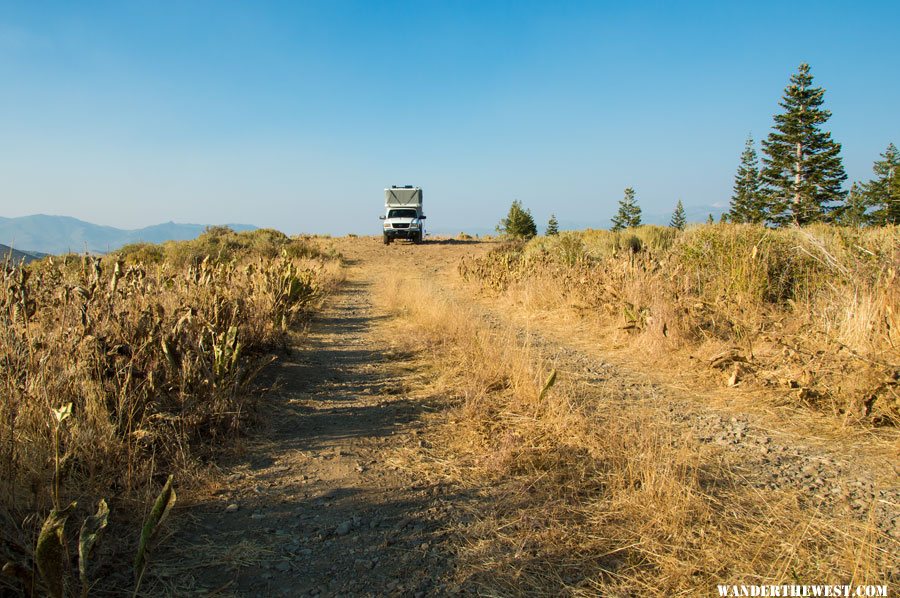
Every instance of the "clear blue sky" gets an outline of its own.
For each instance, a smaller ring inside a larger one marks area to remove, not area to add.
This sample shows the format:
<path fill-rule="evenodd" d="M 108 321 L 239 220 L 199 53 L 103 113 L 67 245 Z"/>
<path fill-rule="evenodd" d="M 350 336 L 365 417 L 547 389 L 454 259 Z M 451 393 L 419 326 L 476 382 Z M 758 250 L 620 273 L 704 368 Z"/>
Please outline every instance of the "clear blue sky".
<path fill-rule="evenodd" d="M 645 214 L 669 213 L 679 198 L 700 212 L 726 203 L 746 135 L 766 136 L 784 87 L 799 63 L 808 61 L 834 115 L 828 126 L 841 144 L 849 180 L 870 178 L 872 163 L 891 141 L 900 145 L 900 74 L 897 61 L 900 2 L 461 2 L 159 2 L 0 2 L 0 217 L 50 212 L 130 229 L 159 222 L 238 222 L 277 227 L 287 232 L 378 233 L 384 187 L 393 183 L 423 186 L 431 230 L 491 229 L 518 197 L 542 225 L 553 211 L 563 223 L 606 226 L 626 185 L 634 187 Z"/>

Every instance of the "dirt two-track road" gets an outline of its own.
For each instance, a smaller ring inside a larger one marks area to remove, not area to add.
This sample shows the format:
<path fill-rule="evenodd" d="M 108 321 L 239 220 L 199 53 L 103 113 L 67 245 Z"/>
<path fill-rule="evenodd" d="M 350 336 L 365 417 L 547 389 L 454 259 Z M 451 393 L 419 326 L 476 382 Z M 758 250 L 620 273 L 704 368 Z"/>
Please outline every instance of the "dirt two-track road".
<path fill-rule="evenodd" d="M 328 301 L 292 350 L 268 374 L 273 382 L 257 427 L 243 441 L 237 456 L 219 464 L 220 470 L 208 489 L 185 499 L 176 514 L 172 533 L 158 549 L 147 588 L 172 595 L 258 596 L 374 596 L 489 595 L 482 577 L 474 578 L 458 564 L 459 548 L 466 545 L 465 523 L 480 507 L 479 499 L 467 490 L 420 475 L 403 456 L 430 450 L 429 424 L 449 408 L 447 400 L 427 390 L 435 374 L 425 367 L 377 294 L 380 280 L 399 271 L 409 278 L 426 278 L 453 299 L 471 301 L 455 271 L 462 255 L 489 251 L 491 245 L 450 241 L 383 246 L 378 238 L 337 239 L 336 244 L 348 262 L 346 282 Z M 747 468 L 747 483 L 763 488 L 792 484 L 801 492 L 847 502 L 850 509 L 874 509 L 885 533 L 899 539 L 897 470 L 886 462 L 883 447 L 868 457 L 860 449 L 798 436 L 796 429 L 782 430 L 762 414 L 696 400 L 683 386 L 657 381 L 616 361 L 576 330 L 554 328 L 541 337 L 544 351 L 569 372 L 579 372 L 586 380 L 599 379 L 621 385 L 622 396 L 644 395 L 669 405 L 664 411 L 702 441 L 740 453 Z M 483 298 L 484 326 L 524 324 Z M 557 594 L 568 594 L 562 581 Z"/>

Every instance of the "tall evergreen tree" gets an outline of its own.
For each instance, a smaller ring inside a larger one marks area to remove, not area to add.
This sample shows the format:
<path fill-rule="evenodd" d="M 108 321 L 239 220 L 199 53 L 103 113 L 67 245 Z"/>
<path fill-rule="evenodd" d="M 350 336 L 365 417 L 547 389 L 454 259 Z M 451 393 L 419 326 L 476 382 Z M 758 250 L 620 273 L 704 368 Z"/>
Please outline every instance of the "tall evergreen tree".
<path fill-rule="evenodd" d="M 554 214 L 552 214 L 548 222 L 545 233 L 548 236 L 555 236 L 559 234 L 558 222 Z"/>
<path fill-rule="evenodd" d="M 836 222 L 844 226 L 861 227 L 868 223 L 869 219 L 867 213 L 868 203 L 868 199 L 862 186 L 855 182 L 851 186 L 846 202 L 836 214 Z"/>
<path fill-rule="evenodd" d="M 891 142 L 883 154 L 881 154 L 882 160 L 874 162 L 873 168 L 876 178 L 863 185 L 867 205 L 875 209 L 869 214 L 871 223 L 877 225 L 900 224 L 900 153 Z"/>
<path fill-rule="evenodd" d="M 774 129 L 763 143 L 763 166 L 761 174 L 770 220 L 775 225 L 795 224 L 800 225 L 828 219 L 828 213 L 836 207 L 833 203 L 842 201 L 847 193 L 841 188 L 846 177 L 840 154 L 841 145 L 831 139 L 831 133 L 821 129 L 831 116 L 831 112 L 823 108 L 824 89 L 813 86 L 809 65 L 804 63 L 791 78 L 780 105 L 785 112 L 774 116 Z"/>
<path fill-rule="evenodd" d="M 625 189 L 624 193 L 624 197 L 619 203 L 619 208 L 617 214 L 612 220 L 612 231 L 618 231 L 630 227 L 636 227 L 640 225 L 641 221 L 641 209 L 637 204 L 635 197 L 635 190 L 630 187 Z"/>
<path fill-rule="evenodd" d="M 537 229 L 534 220 L 529 211 L 523 208 L 520 201 L 514 200 L 508 213 L 507 217 L 501 220 L 500 224 L 496 227 L 498 232 L 512 237 L 519 238 L 529 239 L 537 235 Z"/>
<path fill-rule="evenodd" d="M 754 148 L 754 142 L 751 135 L 747 137 L 744 150 L 741 155 L 741 162 L 736 173 L 728 218 L 733 223 L 761 223 L 765 221 L 766 215 L 765 204 L 760 189 L 760 178 L 757 154 Z"/>
<path fill-rule="evenodd" d="M 670 222 L 669 226 L 678 230 L 684 230 L 686 223 L 686 218 L 684 208 L 681 200 L 679 199 L 677 203 Z"/>

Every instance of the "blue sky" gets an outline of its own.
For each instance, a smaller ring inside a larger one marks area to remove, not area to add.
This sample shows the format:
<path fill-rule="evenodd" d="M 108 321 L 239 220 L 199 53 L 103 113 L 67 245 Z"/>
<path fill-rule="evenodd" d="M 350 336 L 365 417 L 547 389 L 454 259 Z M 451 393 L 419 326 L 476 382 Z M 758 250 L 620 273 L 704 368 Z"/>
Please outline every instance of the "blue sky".
<path fill-rule="evenodd" d="M 0 2 L 0 217 L 42 213 L 70 215 L 101 224 L 132 228 L 160 222 L 239 222 L 278 228 L 287 232 L 378 233 L 384 187 L 393 183 L 422 185 L 432 231 L 490 230 L 518 198 L 542 225 L 553 211 L 564 224 L 606 227 L 626 186 L 633 186 L 646 215 L 666 218 L 679 198 L 700 213 L 727 202 L 746 135 L 766 136 L 784 87 L 799 63 L 808 61 L 834 115 L 828 126 L 841 144 L 849 180 L 870 178 L 872 163 L 890 142 L 900 143 L 900 82 L 895 55 L 900 2 L 706 2 L 700 3 L 514 2 L 77 2 Z"/>

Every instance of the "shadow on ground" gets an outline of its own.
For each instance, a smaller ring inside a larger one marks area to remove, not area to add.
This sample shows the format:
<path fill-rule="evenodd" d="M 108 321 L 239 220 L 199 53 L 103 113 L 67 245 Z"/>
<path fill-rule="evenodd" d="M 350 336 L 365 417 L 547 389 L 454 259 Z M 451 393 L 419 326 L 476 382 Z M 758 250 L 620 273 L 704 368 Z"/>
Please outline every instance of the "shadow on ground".
<path fill-rule="evenodd" d="M 410 392 L 419 382 L 409 354 L 392 350 L 374 330 L 385 316 L 373 312 L 367 283 L 348 283 L 332 300 L 327 310 L 310 325 L 308 338 L 287 357 L 264 373 L 264 383 L 275 388 L 264 402 L 258 426 L 246 441 L 242 452 L 222 460 L 222 478 L 205 498 L 185 506 L 178 531 L 161 546 L 144 590 L 149 593 L 176 595 L 195 593 L 244 596 L 251 595 L 426 595 L 450 593 L 455 566 L 447 538 L 457 506 L 474 498 L 446 487 L 415 480 L 391 463 L 398 451 L 418 446 L 414 428 L 424 412 L 442 408 L 437 403 L 410 398 Z"/>

